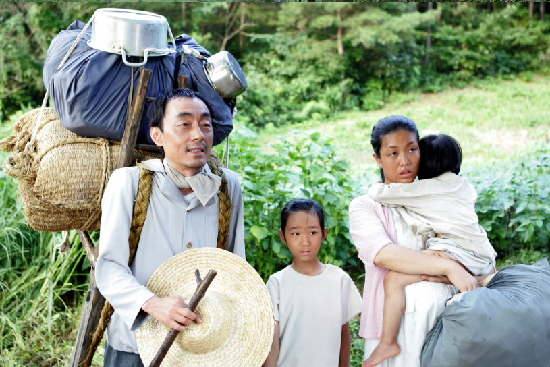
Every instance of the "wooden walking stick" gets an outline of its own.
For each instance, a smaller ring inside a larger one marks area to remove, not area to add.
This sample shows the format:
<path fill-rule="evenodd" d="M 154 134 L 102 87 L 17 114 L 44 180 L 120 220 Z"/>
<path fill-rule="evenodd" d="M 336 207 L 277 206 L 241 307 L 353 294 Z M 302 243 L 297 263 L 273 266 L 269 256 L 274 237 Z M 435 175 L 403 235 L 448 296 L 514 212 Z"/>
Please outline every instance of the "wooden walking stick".
<path fill-rule="evenodd" d="M 100 320 L 101 313 L 105 303 L 105 299 L 100 293 L 95 282 L 95 276 L 94 272 L 98 249 L 93 244 L 88 234 L 84 231 L 78 230 L 78 232 L 91 264 L 90 281 L 88 291 L 82 313 L 81 320 L 70 363 L 70 367 L 87 367 L 91 365 L 91 359 L 99 341 L 94 341 L 91 336 Z M 150 69 L 143 69 L 140 74 L 136 88 L 136 93 L 129 107 L 127 118 L 120 149 L 117 168 L 133 165 L 135 147 L 147 91 L 152 72 Z"/>
<path fill-rule="evenodd" d="M 217 273 L 216 270 L 211 269 L 203 280 L 200 279 L 200 274 L 197 268 L 195 275 L 196 274 L 198 286 L 188 305 L 188 309 L 193 312 L 204 295 Z M 178 330 L 171 329 L 157 353 L 151 362 L 149 367 L 159 367 L 167 353 L 169 349 L 175 340 L 179 332 Z"/>

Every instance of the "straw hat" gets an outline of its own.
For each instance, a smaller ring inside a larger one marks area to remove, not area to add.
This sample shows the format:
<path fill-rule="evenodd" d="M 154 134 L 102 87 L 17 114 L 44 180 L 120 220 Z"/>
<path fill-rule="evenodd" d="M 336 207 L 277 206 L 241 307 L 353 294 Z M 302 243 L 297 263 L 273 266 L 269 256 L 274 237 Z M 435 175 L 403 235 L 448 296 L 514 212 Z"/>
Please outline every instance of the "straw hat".
<path fill-rule="evenodd" d="M 216 248 L 199 248 L 185 251 L 169 259 L 158 268 L 148 281 L 147 287 L 159 297 L 181 295 L 189 302 L 197 287 L 194 269 L 198 269 L 203 279 L 211 268 L 216 270 L 217 274 L 195 311 L 201 316 L 202 323 L 189 325 L 184 331 L 179 333 L 160 366 L 167 367 L 179 366 L 192 367 L 258 367 L 264 362 L 271 348 L 274 330 L 274 320 L 272 303 L 266 286 L 255 270 L 243 259 L 228 251 Z M 136 331 L 139 354 L 145 366 L 149 365 L 169 332 L 169 328 L 152 317 L 148 317 L 144 324 Z"/>

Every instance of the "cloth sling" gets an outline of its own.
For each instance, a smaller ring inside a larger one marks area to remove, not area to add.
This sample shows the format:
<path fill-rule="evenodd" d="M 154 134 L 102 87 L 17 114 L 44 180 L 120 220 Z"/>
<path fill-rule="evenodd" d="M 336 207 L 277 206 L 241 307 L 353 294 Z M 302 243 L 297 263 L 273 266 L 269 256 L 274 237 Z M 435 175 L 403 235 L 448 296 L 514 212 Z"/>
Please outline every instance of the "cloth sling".
<path fill-rule="evenodd" d="M 130 267 L 136 255 L 136 253 L 140 236 L 146 216 L 153 183 L 153 172 L 140 166 L 140 174 L 138 184 L 138 189 L 136 194 L 132 220 L 130 229 L 129 240 L 130 253 L 128 263 Z M 227 180 L 221 168 L 222 163 L 217 156 L 213 155 L 209 159 L 208 164 L 212 172 L 221 178 L 221 182 L 219 196 L 219 225 L 217 243 L 217 247 L 227 250 L 227 244 L 229 233 L 229 227 L 231 212 L 231 200 L 229 196 L 228 189 Z M 106 300 L 98 323 L 91 337 L 92 341 L 86 359 L 80 364 L 84 367 L 90 367 L 93 356 L 101 340 L 114 311 L 112 305 Z"/>

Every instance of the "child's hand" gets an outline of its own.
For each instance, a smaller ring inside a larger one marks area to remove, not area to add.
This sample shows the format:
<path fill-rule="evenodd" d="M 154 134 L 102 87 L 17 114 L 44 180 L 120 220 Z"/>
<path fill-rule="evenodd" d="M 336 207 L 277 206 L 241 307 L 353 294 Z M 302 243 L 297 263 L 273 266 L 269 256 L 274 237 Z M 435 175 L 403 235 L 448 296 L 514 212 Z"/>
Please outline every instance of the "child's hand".
<path fill-rule="evenodd" d="M 478 281 L 461 266 L 457 263 L 453 261 L 453 265 L 451 266 L 447 275 L 448 278 L 453 285 L 457 286 L 460 292 L 464 292 L 469 291 L 475 289 L 479 287 Z"/>

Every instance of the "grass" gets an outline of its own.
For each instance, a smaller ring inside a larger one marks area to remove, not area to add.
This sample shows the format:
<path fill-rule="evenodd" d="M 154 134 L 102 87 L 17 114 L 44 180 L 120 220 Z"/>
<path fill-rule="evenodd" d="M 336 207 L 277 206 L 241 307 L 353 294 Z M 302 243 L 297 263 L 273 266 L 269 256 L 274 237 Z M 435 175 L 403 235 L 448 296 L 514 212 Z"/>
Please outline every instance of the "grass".
<path fill-rule="evenodd" d="M 550 77 L 534 76 L 527 79 L 518 78 L 511 80 L 484 80 L 462 89 L 452 89 L 436 94 L 419 94 L 397 95 L 382 110 L 367 112 L 347 112 L 338 114 L 328 121 L 311 121 L 299 125 L 276 128 L 269 127 L 259 133 L 256 139 L 261 142 L 271 142 L 293 130 L 315 130 L 335 137 L 334 144 L 341 149 L 341 155 L 349 161 L 354 174 L 365 172 L 375 174 L 376 170 L 369 141 L 369 133 L 373 124 L 381 118 L 393 114 L 404 114 L 417 122 L 422 136 L 435 131 L 452 135 L 462 143 L 466 166 L 477 167 L 519 156 L 534 146 L 548 143 L 550 131 L 550 104 L 547 97 L 550 93 Z M 53 246 L 61 239 L 59 234 L 39 233 L 28 228 L 21 210 L 21 202 L 17 200 L 16 184 L 0 170 L 0 264 L 0 365 L 12 367 L 27 366 L 68 366 L 80 319 L 81 308 L 87 284 L 87 270 L 83 252 L 76 240 L 70 255 L 59 255 Z M 520 263 L 533 263 L 544 257 L 548 257 L 548 252 L 521 250 L 520 252 L 500 261 L 498 267 Z M 362 362 L 363 340 L 355 336 L 352 341 L 352 366 Z M 12 132 L 10 124 L 0 124 L 0 139 Z M 98 348 L 93 366 L 102 365 L 102 349 Z M 352 335 L 357 335 L 358 319 L 351 321 Z M 7 157 L 7 153 L 0 152 L 0 164 Z"/>
<path fill-rule="evenodd" d="M 391 115 L 404 115 L 416 122 L 421 136 L 433 133 L 443 133 L 453 136 L 461 143 L 464 154 L 464 166 L 481 166 L 519 155 L 536 144 L 547 144 L 550 137 L 550 104 L 547 99 L 550 94 L 550 76 L 535 76 L 526 80 L 520 77 L 512 80 L 504 80 L 490 79 L 482 80 L 462 89 L 451 89 L 435 94 L 415 94 L 407 96 L 410 102 L 390 102 L 381 110 L 366 112 L 348 112 L 340 113 L 327 121 L 311 121 L 298 125 L 278 127 L 269 126 L 258 134 L 258 140 L 262 142 L 271 142 L 293 130 L 305 131 L 312 130 L 335 136 L 335 143 L 341 150 L 341 155 L 349 161 L 353 171 L 376 169 L 369 140 L 372 127 L 379 119 Z M 404 96 L 396 95 L 393 100 L 402 101 Z"/>
<path fill-rule="evenodd" d="M 16 182 L 0 170 L 0 204 L 2 211 L 0 218 L 0 364 L 7 367 L 67 365 L 71 355 L 80 316 L 79 306 L 87 285 L 83 259 L 84 254 L 80 246 L 75 245 L 67 255 L 59 254 L 54 246 L 61 241 L 60 233 L 35 232 L 27 224 L 23 215 L 21 202 L 18 198 Z M 3 152 L 0 156 L 0 164 L 8 155 Z"/>

